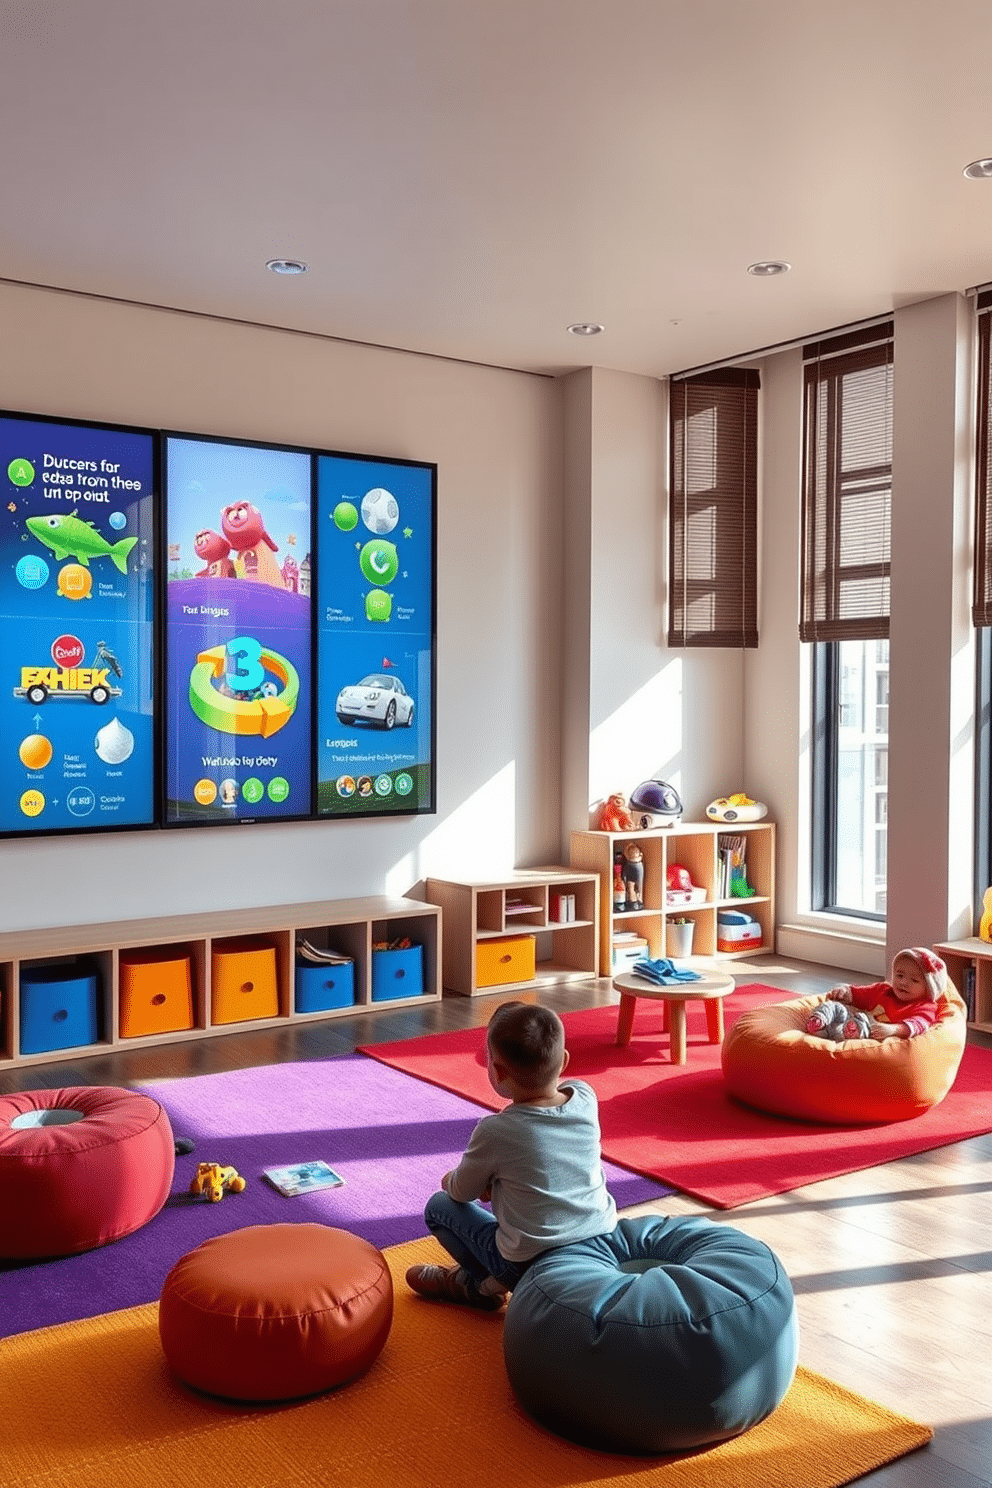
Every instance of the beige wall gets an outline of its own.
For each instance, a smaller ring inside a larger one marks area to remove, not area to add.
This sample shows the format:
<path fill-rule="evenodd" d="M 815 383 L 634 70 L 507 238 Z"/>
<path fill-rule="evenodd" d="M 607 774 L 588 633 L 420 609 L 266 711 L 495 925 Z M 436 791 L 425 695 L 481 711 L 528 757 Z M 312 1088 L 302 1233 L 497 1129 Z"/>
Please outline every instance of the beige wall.
<path fill-rule="evenodd" d="M 0 365 L 0 403 L 10 409 L 325 447 L 438 462 L 438 812 L 432 817 L 359 823 L 335 822 L 8 840 L 0 844 L 0 929 L 382 892 L 406 893 L 430 874 L 477 876 L 566 859 L 569 829 L 587 824 L 589 807 L 599 795 L 659 773 L 681 790 L 688 815 L 698 817 L 711 797 L 741 786 L 742 659 L 733 653 L 668 653 L 664 645 L 665 389 L 652 379 L 588 370 L 561 381 L 94 299 L 0 286 L 0 311 L 7 345 L 18 349 Z"/>
<path fill-rule="evenodd" d="M 0 405 L 10 409 L 286 442 L 438 462 L 438 813 L 435 817 L 94 835 L 0 842 L 0 929 L 385 892 L 403 893 L 429 873 L 473 872 L 553 860 L 559 853 L 561 452 L 560 395 L 554 380 L 61 294 L 0 287 L 0 316 L 6 350 L 0 362 Z"/>
<path fill-rule="evenodd" d="M 710 799 L 742 788 L 742 654 L 734 652 L 667 648 L 667 386 L 653 379 L 588 368 L 564 379 L 566 446 L 565 630 L 563 639 L 565 823 L 596 826 L 600 803 L 614 791 L 628 793 L 645 778 L 664 778 L 680 792 L 687 819 L 701 819 Z"/>

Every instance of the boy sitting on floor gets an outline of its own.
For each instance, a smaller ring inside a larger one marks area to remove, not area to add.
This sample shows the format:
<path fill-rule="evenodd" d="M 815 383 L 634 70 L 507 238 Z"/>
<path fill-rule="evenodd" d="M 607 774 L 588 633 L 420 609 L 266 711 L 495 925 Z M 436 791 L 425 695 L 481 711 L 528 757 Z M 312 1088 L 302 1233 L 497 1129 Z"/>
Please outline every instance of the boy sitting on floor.
<path fill-rule="evenodd" d="M 510 1001 L 495 1010 L 487 1030 L 488 1076 L 493 1089 L 511 1102 L 502 1110 L 479 1120 L 459 1165 L 441 1180 L 442 1191 L 430 1198 L 425 1210 L 426 1225 L 457 1263 L 450 1267 L 418 1264 L 406 1273 L 407 1284 L 422 1297 L 462 1303 L 483 1310 L 498 1310 L 533 1260 L 544 1251 L 613 1231 L 617 1220 L 615 1202 L 607 1190 L 602 1166 L 597 1098 L 592 1088 L 581 1079 L 558 1084 L 568 1062 L 562 1021 L 550 1008 Z M 480 1201 L 491 1201 L 491 1214 Z"/>

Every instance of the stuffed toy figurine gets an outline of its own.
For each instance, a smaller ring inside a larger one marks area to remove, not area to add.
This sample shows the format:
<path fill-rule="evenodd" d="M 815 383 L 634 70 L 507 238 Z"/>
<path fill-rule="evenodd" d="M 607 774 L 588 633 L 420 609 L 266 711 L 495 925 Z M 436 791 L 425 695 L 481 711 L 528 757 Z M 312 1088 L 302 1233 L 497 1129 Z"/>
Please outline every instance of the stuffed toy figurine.
<path fill-rule="evenodd" d="M 807 1016 L 805 1032 L 835 1042 L 840 1042 L 850 1039 L 870 1039 L 871 1020 L 868 1014 L 838 1001 L 825 999 Z"/>
<path fill-rule="evenodd" d="M 617 792 L 612 794 L 601 809 L 599 825 L 599 831 L 627 831 L 634 829 L 634 821 L 627 807 L 625 796 L 621 793 Z"/>
<path fill-rule="evenodd" d="M 225 1191 L 240 1193 L 246 1188 L 246 1181 L 233 1167 L 205 1162 L 199 1164 L 189 1191 L 194 1194 L 206 1194 L 211 1202 L 218 1202 L 223 1198 Z"/>
<path fill-rule="evenodd" d="M 638 911 L 644 909 L 643 898 L 644 868 L 642 851 L 635 841 L 626 844 L 623 850 L 622 879 L 625 889 L 624 911 Z"/>

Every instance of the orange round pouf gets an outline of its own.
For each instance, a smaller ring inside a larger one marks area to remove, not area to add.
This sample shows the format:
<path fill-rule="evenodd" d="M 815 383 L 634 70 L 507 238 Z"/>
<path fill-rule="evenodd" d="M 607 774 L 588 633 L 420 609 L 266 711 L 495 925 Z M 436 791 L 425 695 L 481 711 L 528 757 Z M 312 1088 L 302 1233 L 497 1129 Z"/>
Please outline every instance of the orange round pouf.
<path fill-rule="evenodd" d="M 376 1360 L 388 1337 L 393 1315 L 393 1282 L 383 1254 L 370 1243 L 343 1230 L 311 1223 L 254 1226 L 210 1239 L 179 1260 L 166 1277 L 159 1305 L 159 1331 L 165 1357 L 178 1378 L 199 1390 L 229 1399 L 261 1401 L 287 1400 L 320 1393 L 358 1377 Z"/>

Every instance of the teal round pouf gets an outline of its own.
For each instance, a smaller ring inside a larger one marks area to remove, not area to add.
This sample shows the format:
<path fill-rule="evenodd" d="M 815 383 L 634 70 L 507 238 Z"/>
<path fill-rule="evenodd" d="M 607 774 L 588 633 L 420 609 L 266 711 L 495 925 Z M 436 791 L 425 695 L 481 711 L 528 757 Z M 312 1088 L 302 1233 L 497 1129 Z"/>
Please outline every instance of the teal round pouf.
<path fill-rule="evenodd" d="M 633 1454 L 687 1452 L 737 1436 L 765 1419 L 778 1406 L 792 1383 L 797 1364 L 798 1330 L 791 1282 L 771 1248 L 732 1226 L 698 1218 L 648 1217 L 620 1220 L 612 1234 L 546 1252 L 532 1264 L 512 1294 L 505 1316 L 503 1342 L 505 1363 L 512 1388 L 525 1412 L 557 1434 L 587 1446 Z"/>

